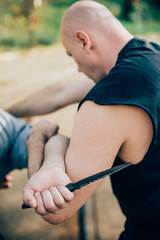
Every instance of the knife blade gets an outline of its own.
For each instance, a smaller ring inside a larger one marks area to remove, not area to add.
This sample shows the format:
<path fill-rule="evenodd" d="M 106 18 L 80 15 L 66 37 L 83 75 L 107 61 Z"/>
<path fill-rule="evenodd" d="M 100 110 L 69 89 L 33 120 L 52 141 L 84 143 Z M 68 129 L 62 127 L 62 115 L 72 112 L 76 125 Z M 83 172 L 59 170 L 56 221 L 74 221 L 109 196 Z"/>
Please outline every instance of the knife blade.
<path fill-rule="evenodd" d="M 106 170 L 90 176 L 83 179 L 77 182 L 68 184 L 66 185 L 66 189 L 67 187 L 69 191 L 73 192 L 78 189 L 80 189 L 85 186 L 91 183 L 103 178 L 107 176 L 109 176 L 119 171 L 120 171 L 129 166 L 132 165 L 132 162 L 128 163 L 126 163 L 118 165 Z M 23 203 L 21 207 L 23 208 L 21 209 L 26 209 L 31 207 Z"/>

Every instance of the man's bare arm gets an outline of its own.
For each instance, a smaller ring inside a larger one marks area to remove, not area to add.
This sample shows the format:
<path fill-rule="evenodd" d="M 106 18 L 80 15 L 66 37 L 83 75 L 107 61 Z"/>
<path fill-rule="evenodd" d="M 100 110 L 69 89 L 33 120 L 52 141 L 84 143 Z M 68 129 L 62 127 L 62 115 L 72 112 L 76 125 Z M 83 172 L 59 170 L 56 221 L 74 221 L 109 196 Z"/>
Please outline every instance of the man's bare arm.
<path fill-rule="evenodd" d="M 80 101 L 94 85 L 93 81 L 87 78 L 85 79 L 80 79 L 68 82 L 64 81 L 65 82 L 58 82 L 51 85 L 34 94 L 20 102 L 17 103 L 5 110 L 7 111 L 11 114 L 17 117 L 31 117 L 31 116 L 47 114 L 53 112 L 70 104 L 76 103 Z"/>
<path fill-rule="evenodd" d="M 36 208 L 36 212 L 43 216 L 45 220 L 53 224 L 61 223 L 71 217 L 88 199 L 96 190 L 102 182 L 102 180 L 97 181 L 79 190 L 75 191 L 73 201 L 71 196 L 68 200 L 65 185 L 70 181 L 75 182 L 83 178 L 103 170 L 111 167 L 117 154 L 123 161 L 137 163 L 142 160 L 149 146 L 152 139 L 152 126 L 151 121 L 146 113 L 139 108 L 127 106 L 99 106 L 92 102 L 88 101 L 83 104 L 78 114 L 74 127 L 70 143 L 65 160 L 66 171 L 65 173 L 62 168 L 52 167 L 48 169 L 42 167 L 38 173 L 38 178 L 34 175 L 34 181 L 37 185 L 37 192 L 32 188 L 32 184 L 29 179 L 29 190 L 27 184 L 24 190 L 24 202 Z M 58 203 L 58 195 L 60 198 L 60 204 L 56 204 L 56 209 L 54 203 L 55 196 Z M 32 191 L 32 199 L 28 196 Z M 42 181 L 46 184 L 45 186 L 42 186 Z M 54 195 L 52 191 L 52 187 L 54 187 Z M 67 181 L 66 172 L 69 178 Z M 67 200 L 70 203 L 66 205 Z"/>
<path fill-rule="evenodd" d="M 115 123 L 117 116 L 114 116 L 114 122 L 110 115 L 110 111 L 105 111 L 108 109 L 103 106 L 99 106 L 90 102 L 84 104 L 81 108 L 74 127 L 69 148 L 65 159 L 66 171 L 62 170 L 62 168 L 55 168 L 54 166 L 47 169 L 43 165 L 39 172 L 30 179 L 24 190 L 24 202 L 35 208 L 37 213 L 43 215 L 44 219 L 50 223 L 57 224 L 67 219 L 73 215 L 87 200 L 96 190 L 102 181 L 100 180 L 75 192 L 74 198 L 65 208 L 60 210 L 55 215 L 54 196 L 52 201 L 51 199 L 52 192 L 51 187 L 56 187 L 57 194 L 63 196 L 63 200 L 66 200 L 65 190 L 64 186 L 70 182 L 68 181 L 64 181 L 66 178 L 66 172 L 68 176 L 70 180 L 74 182 L 90 175 L 111 167 L 116 156 L 122 144 L 125 140 L 125 131 L 118 132 Z M 63 194 L 61 189 L 60 186 L 63 186 Z M 43 184 L 47 184 L 42 186 L 42 178 L 43 180 Z M 63 205 L 61 200 L 61 202 L 61 208 Z"/>

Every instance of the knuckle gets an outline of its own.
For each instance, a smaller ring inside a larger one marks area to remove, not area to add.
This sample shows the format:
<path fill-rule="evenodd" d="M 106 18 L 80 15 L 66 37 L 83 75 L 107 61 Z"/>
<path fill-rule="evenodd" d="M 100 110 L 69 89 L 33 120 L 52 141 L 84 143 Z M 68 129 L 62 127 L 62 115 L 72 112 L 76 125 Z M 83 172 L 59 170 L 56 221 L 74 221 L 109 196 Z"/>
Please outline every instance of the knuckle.
<path fill-rule="evenodd" d="M 68 203 L 69 202 L 74 198 L 74 194 L 67 189 L 67 191 L 65 191 L 65 199 Z"/>
<path fill-rule="evenodd" d="M 63 199 L 60 199 L 56 201 L 56 206 L 59 208 L 64 208 L 65 202 Z"/>
<path fill-rule="evenodd" d="M 46 210 L 48 211 L 52 211 L 54 207 L 53 204 L 47 203 L 45 206 Z"/>
<path fill-rule="evenodd" d="M 35 209 L 36 213 L 40 215 L 44 216 L 48 214 L 46 210 L 39 209 Z"/>
<path fill-rule="evenodd" d="M 46 207 L 46 211 L 51 213 L 55 211 L 54 210 L 52 207 Z"/>
<path fill-rule="evenodd" d="M 67 194 L 66 195 L 66 201 L 69 202 L 73 199 L 73 195 L 69 193 Z"/>
<path fill-rule="evenodd" d="M 67 202 L 71 202 L 73 198 L 69 196 L 69 193 L 68 196 L 65 197 L 66 201 Z"/>

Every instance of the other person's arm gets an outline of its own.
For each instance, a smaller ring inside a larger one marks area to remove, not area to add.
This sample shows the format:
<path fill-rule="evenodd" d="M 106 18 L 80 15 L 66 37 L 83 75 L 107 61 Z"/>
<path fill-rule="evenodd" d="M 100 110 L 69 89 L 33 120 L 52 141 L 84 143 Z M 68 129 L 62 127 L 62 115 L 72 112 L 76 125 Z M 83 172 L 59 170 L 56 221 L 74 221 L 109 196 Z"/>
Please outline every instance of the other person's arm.
<path fill-rule="evenodd" d="M 46 143 L 53 135 L 57 134 L 58 128 L 59 128 L 57 124 L 54 124 L 47 121 L 43 119 L 42 119 L 34 125 L 32 129 L 32 131 L 29 137 L 27 142 L 28 160 L 28 176 L 30 177 L 36 172 L 39 170 L 43 162 L 44 158 L 44 147 Z"/>
<path fill-rule="evenodd" d="M 65 82 L 58 82 L 51 85 L 34 94 L 20 102 L 17 103 L 5 110 L 7 111 L 11 114 L 17 117 L 31 117 L 31 116 L 47 114 L 53 112 L 70 104 L 76 103 L 80 101 L 94 85 L 93 81 L 87 78 L 85 79 L 80 79 L 68 82 L 64 81 Z"/>

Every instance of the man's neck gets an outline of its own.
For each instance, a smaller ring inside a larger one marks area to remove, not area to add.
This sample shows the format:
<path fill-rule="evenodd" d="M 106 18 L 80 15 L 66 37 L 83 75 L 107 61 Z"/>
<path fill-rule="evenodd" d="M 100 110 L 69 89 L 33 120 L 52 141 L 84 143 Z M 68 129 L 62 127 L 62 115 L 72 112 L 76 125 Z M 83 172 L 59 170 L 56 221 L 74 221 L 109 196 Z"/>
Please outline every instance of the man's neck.
<path fill-rule="evenodd" d="M 117 37 L 117 38 L 112 41 L 111 40 L 108 48 L 108 55 L 107 53 L 105 54 L 103 50 L 103 52 L 105 67 L 104 65 L 105 69 L 107 75 L 110 71 L 115 65 L 117 61 L 118 57 L 118 56 L 120 52 L 129 41 L 134 38 L 134 36 L 128 33 L 129 34 L 125 34 L 125 36 L 120 38 Z"/>

